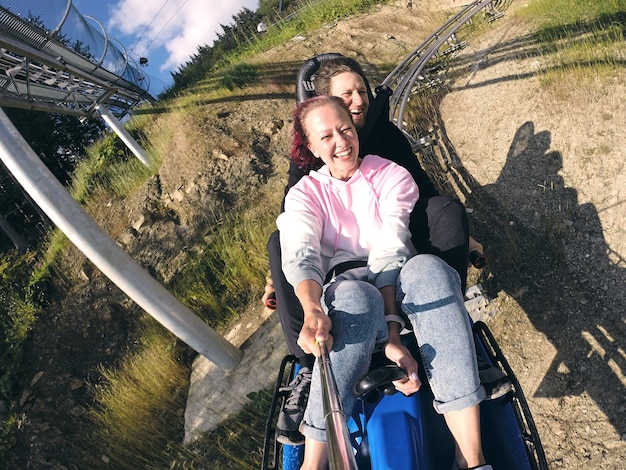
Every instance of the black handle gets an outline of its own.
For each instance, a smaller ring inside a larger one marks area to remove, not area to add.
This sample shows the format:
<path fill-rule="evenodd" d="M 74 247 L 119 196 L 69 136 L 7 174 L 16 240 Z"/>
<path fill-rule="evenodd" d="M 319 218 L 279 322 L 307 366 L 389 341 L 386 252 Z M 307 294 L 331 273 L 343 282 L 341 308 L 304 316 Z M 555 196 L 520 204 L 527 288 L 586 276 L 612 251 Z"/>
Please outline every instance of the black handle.
<path fill-rule="evenodd" d="M 397 391 L 391 382 L 408 377 L 406 373 L 403 369 L 396 365 L 388 365 L 370 371 L 361 377 L 355 384 L 353 388 L 353 393 L 359 397 L 364 395 L 373 390 L 378 390 L 388 395 L 392 395 Z"/>

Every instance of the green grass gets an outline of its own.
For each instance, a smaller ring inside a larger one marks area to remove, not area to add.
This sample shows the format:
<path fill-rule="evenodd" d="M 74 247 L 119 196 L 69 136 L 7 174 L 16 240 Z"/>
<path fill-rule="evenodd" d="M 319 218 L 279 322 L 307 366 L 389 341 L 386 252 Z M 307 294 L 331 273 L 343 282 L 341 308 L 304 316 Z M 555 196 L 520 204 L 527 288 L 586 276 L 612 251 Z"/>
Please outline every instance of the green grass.
<path fill-rule="evenodd" d="M 247 202 L 244 209 L 225 215 L 220 224 L 220 228 L 199 254 L 190 261 L 186 269 L 177 275 L 171 283 L 170 287 L 175 296 L 200 315 L 213 327 L 224 326 L 237 317 L 237 313 L 253 302 L 257 302 L 265 284 L 265 274 L 268 268 L 268 262 L 266 244 L 270 234 L 275 228 L 275 220 L 278 214 L 281 193 L 272 189 L 275 185 L 270 182 L 255 193 L 255 197 Z"/>
<path fill-rule="evenodd" d="M 626 13 L 626 2 L 622 0 L 603 0 L 599 1 L 589 0 L 531 0 L 525 8 L 519 11 L 519 16 L 534 24 L 538 32 L 542 34 L 552 31 L 563 31 L 562 36 L 568 36 L 587 25 L 600 24 L 608 26 L 616 19 L 623 18 Z"/>
<path fill-rule="evenodd" d="M 166 334 L 155 323 L 148 320 L 144 329 L 140 345 L 127 355 L 118 367 L 101 366 L 100 371 L 104 383 L 91 385 L 96 406 L 90 409 L 91 427 L 85 439 L 80 439 L 85 451 L 81 461 L 90 468 L 98 468 L 105 463 L 111 468 L 122 469 L 153 468 L 169 468 L 173 457 L 186 452 L 182 447 L 184 405 L 188 383 L 188 367 L 181 359 L 181 348 L 172 335 Z"/>
<path fill-rule="evenodd" d="M 34 264 L 35 254 L 31 252 L 23 256 L 5 255 L 0 255 L 0 329 L 2 333 L 0 340 L 0 402 L 10 401 L 14 399 L 17 392 L 17 386 L 21 373 L 21 367 L 26 341 L 39 313 L 40 307 L 32 298 L 30 289 L 28 284 L 29 274 Z M 0 461 L 8 461 L 7 453 L 15 442 L 15 435 L 13 431 L 17 424 L 18 418 L 13 410 L 9 410 L 4 423 L 0 423 Z"/>
<path fill-rule="evenodd" d="M 149 168 L 144 165 L 129 151 L 115 134 L 110 134 L 88 150 L 88 157 L 77 165 L 72 181 L 71 195 L 78 201 L 88 206 L 92 201 L 96 188 L 103 189 L 113 197 L 118 198 L 123 198 L 133 193 L 150 176 L 158 169 L 158 163 L 153 164 L 153 168 Z"/>
<path fill-rule="evenodd" d="M 534 34 L 541 56 L 545 58 L 549 64 L 541 78 L 541 83 L 547 87 L 571 89 L 571 80 L 584 81 L 613 75 L 617 70 L 621 70 L 626 62 L 626 53 L 624 47 L 624 29 L 626 22 L 626 0 L 606 0 L 600 1 L 578 0 L 534 0 L 516 14 L 520 17 L 533 24 L 536 29 Z"/>
<path fill-rule="evenodd" d="M 306 7 L 301 9 L 298 15 L 290 19 L 286 20 L 271 28 L 259 39 L 250 43 L 235 53 L 223 59 L 225 64 L 238 63 L 243 60 L 273 47 L 287 42 L 297 35 L 304 34 L 317 29 L 329 22 L 354 15 L 364 13 L 377 5 L 387 3 L 388 0 L 324 0 L 326 1 L 310 2 Z"/>
<path fill-rule="evenodd" d="M 247 396 L 251 401 L 237 415 L 223 423 L 216 430 L 201 437 L 188 448 L 189 453 L 185 455 L 181 453 L 174 461 L 172 468 L 195 468 L 199 469 L 236 468 L 240 470 L 255 470 L 261 468 L 265 421 L 267 413 L 270 407 L 272 396 L 270 391 L 264 390 Z"/>
<path fill-rule="evenodd" d="M 251 457 L 255 463 L 260 460 L 261 432 L 268 401 L 256 402 L 240 416 L 220 428 L 207 446 L 191 451 L 181 445 L 184 403 L 190 367 L 182 363 L 180 356 L 185 347 L 177 343 L 174 337 L 147 317 L 145 331 L 136 332 L 143 340 L 123 360 L 118 367 L 100 369 L 105 382 L 92 387 L 95 405 L 90 414 L 93 425 L 82 445 L 86 450 L 78 460 L 94 467 L 102 466 L 102 458 L 117 468 L 194 468 L 203 462 L 213 464 L 240 461 L 240 468 L 259 468 L 255 466 L 246 467 L 243 463 Z M 244 205 L 242 210 L 224 216 L 219 229 L 198 256 L 192 259 L 185 270 L 179 273 L 169 287 L 179 299 L 188 305 L 214 327 L 224 326 L 238 316 L 237 311 L 252 302 L 257 302 L 264 283 L 268 264 L 265 245 L 274 225 L 280 203 L 280 193 L 270 189 L 276 185 L 268 184 Z M 244 448 L 249 454 L 241 454 L 236 448 Z"/>
<path fill-rule="evenodd" d="M 14 383 L 14 377 L 18 371 L 14 369 L 20 362 L 23 350 L 23 345 L 36 319 L 39 307 L 31 300 L 27 282 L 28 274 L 34 263 L 34 253 L 29 253 L 19 257 L 9 255 L 0 257 L 0 324 L 3 334 L 0 340 L 0 398 L 8 398 L 12 395 Z"/>

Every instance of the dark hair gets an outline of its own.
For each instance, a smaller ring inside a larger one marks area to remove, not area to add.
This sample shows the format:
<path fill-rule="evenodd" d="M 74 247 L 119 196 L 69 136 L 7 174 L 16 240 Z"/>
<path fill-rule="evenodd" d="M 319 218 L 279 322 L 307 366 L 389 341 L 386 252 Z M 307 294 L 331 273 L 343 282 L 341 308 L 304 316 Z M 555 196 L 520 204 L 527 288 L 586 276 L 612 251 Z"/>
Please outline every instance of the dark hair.
<path fill-rule="evenodd" d="M 316 73 L 314 82 L 315 86 L 315 93 L 318 95 L 330 95 L 330 83 L 332 78 L 337 75 L 342 73 L 351 72 L 359 74 L 362 78 L 368 89 L 369 89 L 369 85 L 363 69 L 357 61 L 348 57 L 338 57 L 336 58 L 328 59 L 321 64 L 317 73 Z"/>
<path fill-rule="evenodd" d="M 325 95 L 318 96 L 305 100 L 296 107 L 293 114 L 293 137 L 290 155 L 291 159 L 301 168 L 314 168 L 319 167 L 318 160 L 308 148 L 309 141 L 307 133 L 304 127 L 304 122 L 309 113 L 325 105 L 332 104 L 345 112 L 352 122 L 351 114 L 348 108 L 341 98 Z"/>

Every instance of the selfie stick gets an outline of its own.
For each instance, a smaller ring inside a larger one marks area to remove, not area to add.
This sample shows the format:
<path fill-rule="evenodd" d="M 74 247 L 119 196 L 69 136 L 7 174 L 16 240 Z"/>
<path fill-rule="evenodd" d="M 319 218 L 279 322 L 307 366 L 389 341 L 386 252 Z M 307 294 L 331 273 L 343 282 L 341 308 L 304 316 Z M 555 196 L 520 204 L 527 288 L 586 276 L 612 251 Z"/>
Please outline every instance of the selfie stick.
<path fill-rule="evenodd" d="M 319 350 L 320 372 L 323 400 L 323 406 L 328 444 L 329 454 L 329 466 L 330 470 L 357 470 L 357 465 L 353 450 L 350 441 L 349 434 L 346 423 L 346 418 L 342 409 L 334 376 L 331 366 L 329 355 L 325 342 L 318 342 Z"/>

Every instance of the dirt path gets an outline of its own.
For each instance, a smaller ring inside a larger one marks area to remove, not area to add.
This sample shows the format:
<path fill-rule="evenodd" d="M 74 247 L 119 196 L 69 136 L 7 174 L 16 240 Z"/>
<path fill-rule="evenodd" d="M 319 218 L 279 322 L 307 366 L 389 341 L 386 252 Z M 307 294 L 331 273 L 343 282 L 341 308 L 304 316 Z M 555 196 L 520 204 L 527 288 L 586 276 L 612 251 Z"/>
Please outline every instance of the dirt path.
<path fill-rule="evenodd" d="M 473 62 L 469 72 L 459 76 L 450 85 L 450 92 L 440 104 L 444 127 L 463 168 L 456 190 L 474 210 L 471 227 L 485 241 L 493 260 L 490 272 L 480 277 L 496 300 L 492 328 L 520 378 L 529 399 L 552 468 L 626 468 L 625 352 L 626 234 L 622 220 L 626 220 L 624 151 L 626 135 L 623 131 L 626 84 L 615 77 L 582 80 L 572 87 L 566 79 L 551 86 L 542 86 L 540 74 L 550 66 L 549 59 L 535 54 L 513 19 L 497 24 L 485 40 L 471 46 L 462 54 Z"/>

